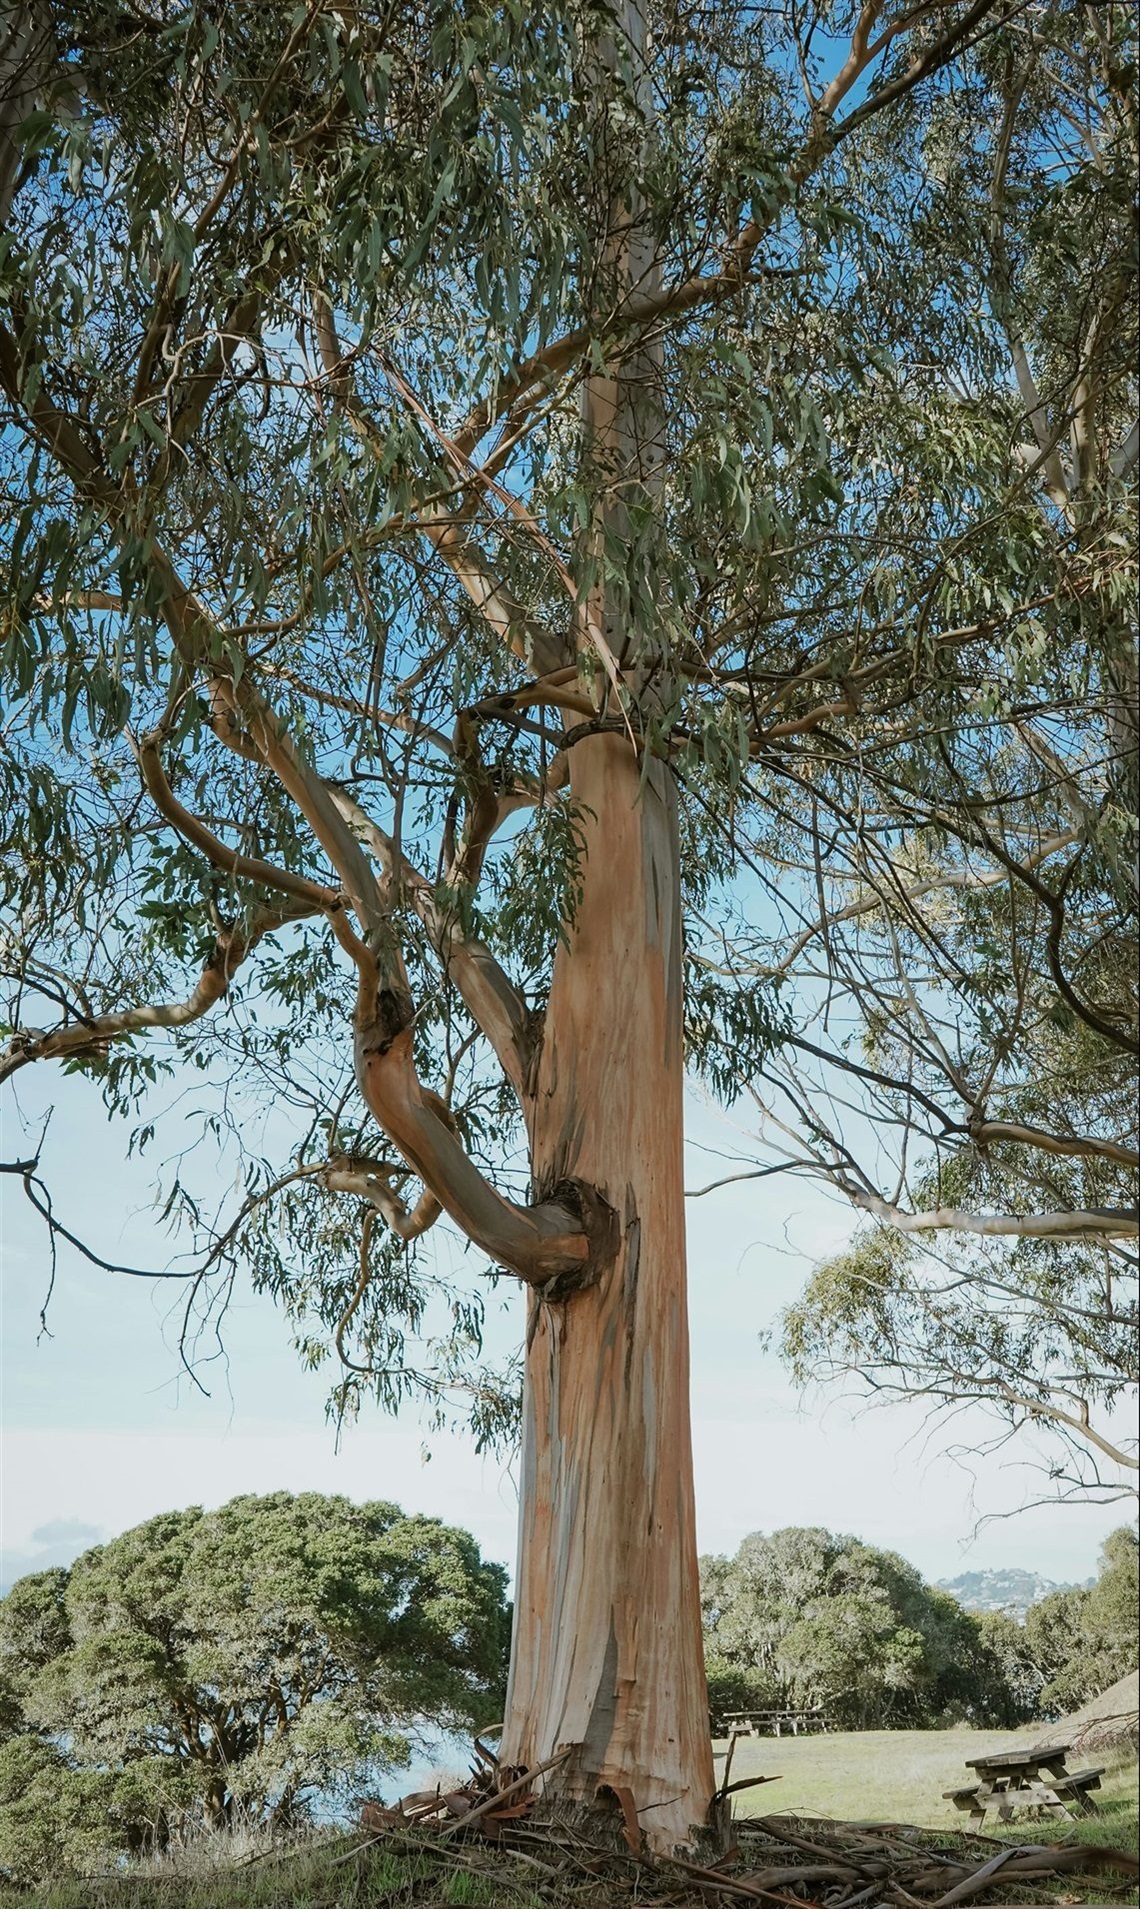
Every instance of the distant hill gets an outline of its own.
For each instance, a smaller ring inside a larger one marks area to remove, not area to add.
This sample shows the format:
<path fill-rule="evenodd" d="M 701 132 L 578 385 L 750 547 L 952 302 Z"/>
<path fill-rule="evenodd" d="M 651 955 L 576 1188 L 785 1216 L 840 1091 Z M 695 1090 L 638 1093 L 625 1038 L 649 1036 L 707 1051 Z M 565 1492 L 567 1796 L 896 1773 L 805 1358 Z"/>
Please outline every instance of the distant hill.
<path fill-rule="evenodd" d="M 1086 1588 L 1069 1583 L 1057 1583 L 1038 1574 L 1016 1567 L 965 1572 L 951 1580 L 939 1580 L 938 1588 L 948 1591 L 968 1610 L 977 1612 L 1004 1611 L 1022 1621 L 1031 1606 L 1053 1591 Z M 1085 1584 L 1090 1585 L 1096 1580 L 1090 1578 Z"/>

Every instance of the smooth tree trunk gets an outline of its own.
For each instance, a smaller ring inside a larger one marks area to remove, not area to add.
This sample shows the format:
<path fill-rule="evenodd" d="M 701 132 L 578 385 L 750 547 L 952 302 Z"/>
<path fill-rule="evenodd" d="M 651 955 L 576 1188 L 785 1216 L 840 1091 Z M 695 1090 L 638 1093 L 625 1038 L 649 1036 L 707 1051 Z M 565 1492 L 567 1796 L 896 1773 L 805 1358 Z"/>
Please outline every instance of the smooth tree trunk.
<path fill-rule="evenodd" d="M 675 792 L 668 774 L 655 762 L 645 772 L 627 737 L 610 733 L 583 740 L 572 752 L 572 788 L 587 839 L 580 906 L 556 961 L 531 1119 L 535 1191 L 547 1198 L 568 1180 L 589 1185 L 614 1211 L 614 1249 L 594 1282 L 557 1298 L 558 1285 L 529 1294 L 518 1576 L 512 1658 L 502 1756 L 508 1764 L 532 1766 L 568 1748 L 570 1755 L 546 1780 L 547 1797 L 592 1805 L 609 1790 L 637 1820 L 649 1846 L 662 1851 L 687 1842 L 708 1817 L 714 1782 L 700 1622 L 689 1405 L 689 1356 L 682 1156 L 683 1084 L 679 859 Z"/>
<path fill-rule="evenodd" d="M 542 1781 L 547 1804 L 615 1808 L 660 1852 L 688 1843 L 707 1824 L 715 1791 L 701 1633 L 691 1448 L 683 1170 L 683 1071 L 680 867 L 676 794 L 670 771 L 623 730 L 622 698 L 629 698 L 638 728 L 651 707 L 668 704 L 668 643 L 636 579 L 645 573 L 664 453 L 660 346 L 635 338 L 615 346 L 582 384 L 581 475 L 594 507 L 577 553 L 581 583 L 569 653 L 598 690 L 602 730 L 574 738 L 568 750 L 570 786 L 584 840 L 580 899 L 558 948 L 537 1058 L 531 1021 L 505 1038 L 483 995 L 467 997 L 518 1089 L 529 1132 L 534 1202 L 524 1210 L 497 1194 L 473 1165 L 418 1082 L 413 1064 L 410 997 L 398 976 L 372 998 L 365 986 L 356 1029 L 360 1088 L 379 1123 L 461 1229 L 528 1284 L 519 1564 L 502 1764 L 530 1768 L 566 1753 Z M 660 287 L 658 262 L 634 184 L 638 155 L 626 142 L 629 85 L 637 92 L 645 72 L 645 29 L 637 0 L 622 0 L 602 42 L 581 50 L 597 104 L 590 131 L 603 227 L 598 239 L 600 313 Z M 641 101 L 642 128 L 649 138 L 652 102 Z"/>

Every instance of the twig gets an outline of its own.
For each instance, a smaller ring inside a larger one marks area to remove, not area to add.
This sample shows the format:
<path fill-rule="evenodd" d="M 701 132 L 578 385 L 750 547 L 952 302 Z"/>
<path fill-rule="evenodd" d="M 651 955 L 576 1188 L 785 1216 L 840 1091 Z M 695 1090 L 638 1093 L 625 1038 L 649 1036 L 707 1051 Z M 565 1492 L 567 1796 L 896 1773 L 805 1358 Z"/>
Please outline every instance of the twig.
<path fill-rule="evenodd" d="M 707 1868 L 674 1855 L 663 1859 L 702 1882 L 713 1883 L 720 1889 L 751 1900 L 773 1901 L 788 1905 L 793 1909 L 822 1909 L 822 1905 L 760 1887 L 740 1879 L 728 1877 L 721 1871 Z"/>
<path fill-rule="evenodd" d="M 571 1745 L 528 1771 L 500 1790 L 493 1793 L 460 1818 L 444 1826 L 440 1834 L 446 1838 L 486 1815 L 490 1814 L 510 1796 L 520 1791 L 540 1776 L 559 1765 L 569 1757 L 576 1746 Z"/>

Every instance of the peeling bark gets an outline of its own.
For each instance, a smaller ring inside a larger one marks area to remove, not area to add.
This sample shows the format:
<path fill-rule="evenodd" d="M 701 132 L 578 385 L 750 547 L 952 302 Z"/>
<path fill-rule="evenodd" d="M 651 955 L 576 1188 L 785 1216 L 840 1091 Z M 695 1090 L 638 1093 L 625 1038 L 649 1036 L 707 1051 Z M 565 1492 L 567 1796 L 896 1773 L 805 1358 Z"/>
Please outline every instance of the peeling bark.
<path fill-rule="evenodd" d="M 503 1760 L 532 1766 L 573 1745 L 572 1755 L 545 1780 L 549 1796 L 592 1805 L 601 1790 L 630 1790 L 646 1840 L 658 1851 L 686 1843 L 707 1818 L 714 1784 L 701 1640 L 689 1412 L 689 1364 L 682 1161 L 681 935 L 676 805 L 668 773 L 654 763 L 645 778 L 626 738 L 606 734 L 585 740 L 572 751 L 572 788 L 587 817 L 583 896 L 567 948 L 559 948 L 532 1117 L 533 1160 L 539 1189 L 574 1180 L 591 1185 L 616 1215 L 615 1250 L 596 1282 L 564 1299 L 537 1290 L 530 1296 L 521 1495 L 520 1561 Z"/>

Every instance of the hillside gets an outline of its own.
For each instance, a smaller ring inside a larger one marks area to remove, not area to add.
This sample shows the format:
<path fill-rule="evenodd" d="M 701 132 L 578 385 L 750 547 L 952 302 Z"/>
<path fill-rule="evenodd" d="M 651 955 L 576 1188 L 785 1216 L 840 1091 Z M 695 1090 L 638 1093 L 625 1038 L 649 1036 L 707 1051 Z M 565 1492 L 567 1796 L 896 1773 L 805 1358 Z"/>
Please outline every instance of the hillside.
<path fill-rule="evenodd" d="M 1082 1585 L 1056 1582 L 1017 1566 L 965 1572 L 952 1579 L 938 1580 L 938 1588 L 949 1592 L 968 1610 L 976 1612 L 1005 1611 L 1022 1621 L 1030 1607 L 1053 1591 L 1090 1587 L 1095 1580 L 1090 1578 Z"/>

